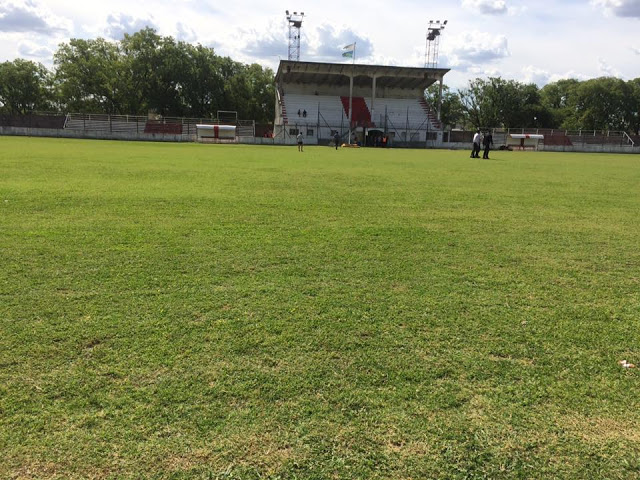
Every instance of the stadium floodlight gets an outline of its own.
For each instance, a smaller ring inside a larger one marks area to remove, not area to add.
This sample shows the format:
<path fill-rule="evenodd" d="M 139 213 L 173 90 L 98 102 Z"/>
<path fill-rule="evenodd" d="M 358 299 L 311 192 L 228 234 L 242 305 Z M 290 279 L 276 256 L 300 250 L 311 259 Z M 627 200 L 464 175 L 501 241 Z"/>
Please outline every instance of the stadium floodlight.
<path fill-rule="evenodd" d="M 297 13 L 295 10 L 292 15 L 287 9 L 286 12 L 286 18 L 288 23 L 289 31 L 288 60 L 299 61 L 300 59 L 300 32 L 302 25 L 304 16 L 304 12 Z"/>
<path fill-rule="evenodd" d="M 437 68 L 439 49 L 439 41 L 441 34 L 448 22 L 448 20 L 444 20 L 441 24 L 440 20 L 432 21 L 434 20 L 429 20 L 426 39 L 425 68 Z"/>

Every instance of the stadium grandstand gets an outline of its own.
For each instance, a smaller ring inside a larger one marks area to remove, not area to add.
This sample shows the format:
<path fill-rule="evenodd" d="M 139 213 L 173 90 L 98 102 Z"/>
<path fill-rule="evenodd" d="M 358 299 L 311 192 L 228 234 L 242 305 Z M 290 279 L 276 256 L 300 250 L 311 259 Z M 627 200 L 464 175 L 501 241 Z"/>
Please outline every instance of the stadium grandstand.
<path fill-rule="evenodd" d="M 438 106 L 426 104 L 424 90 L 438 81 L 442 88 L 444 76 L 450 70 L 437 68 L 422 68 L 305 62 L 281 60 L 276 75 L 276 94 L 274 136 L 285 140 L 302 132 L 306 143 L 321 144 L 331 142 L 336 131 L 340 134 L 344 143 L 357 143 L 363 145 L 376 145 L 383 137 L 390 145 L 422 147 L 442 145 L 442 130 Z"/>

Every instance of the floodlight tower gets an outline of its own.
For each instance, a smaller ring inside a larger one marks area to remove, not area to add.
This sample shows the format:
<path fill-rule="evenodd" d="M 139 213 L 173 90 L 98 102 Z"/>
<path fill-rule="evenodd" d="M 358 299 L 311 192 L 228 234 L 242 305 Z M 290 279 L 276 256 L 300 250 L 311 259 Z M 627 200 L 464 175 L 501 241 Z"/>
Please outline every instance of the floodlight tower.
<path fill-rule="evenodd" d="M 440 20 L 434 21 L 430 19 L 426 39 L 425 68 L 437 68 L 439 52 L 439 46 L 441 33 L 445 28 L 449 20 L 444 20 L 441 24 Z"/>
<path fill-rule="evenodd" d="M 304 16 L 304 12 L 295 12 L 291 13 L 286 9 L 286 18 L 288 22 L 289 30 L 288 59 L 288 60 L 299 61 L 300 59 L 300 32 Z"/>

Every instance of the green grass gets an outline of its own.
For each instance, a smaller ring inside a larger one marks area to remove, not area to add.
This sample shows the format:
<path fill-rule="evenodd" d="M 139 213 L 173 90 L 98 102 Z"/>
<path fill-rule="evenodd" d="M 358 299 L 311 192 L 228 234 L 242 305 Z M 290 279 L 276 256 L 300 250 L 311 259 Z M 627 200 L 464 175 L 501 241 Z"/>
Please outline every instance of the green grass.
<path fill-rule="evenodd" d="M 0 150 L 0 478 L 130 478 L 211 479 L 637 478 L 640 473 L 639 372 L 620 368 L 619 359 L 640 363 L 640 156 L 495 152 L 489 161 L 471 160 L 467 152 L 308 148 L 302 155 L 293 147 L 214 146 L 11 138 L 1 137 Z"/>

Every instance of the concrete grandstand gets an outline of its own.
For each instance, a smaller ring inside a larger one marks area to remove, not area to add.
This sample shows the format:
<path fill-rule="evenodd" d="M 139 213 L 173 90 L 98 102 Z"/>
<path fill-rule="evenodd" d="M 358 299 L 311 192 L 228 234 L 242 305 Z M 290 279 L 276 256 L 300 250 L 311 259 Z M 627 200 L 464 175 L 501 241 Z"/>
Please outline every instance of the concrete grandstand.
<path fill-rule="evenodd" d="M 282 60 L 276 74 L 276 98 L 274 132 L 274 137 L 285 139 L 302 132 L 306 143 L 319 144 L 330 142 L 335 132 L 339 132 L 344 142 L 348 142 L 350 131 L 352 135 L 351 141 L 366 145 L 374 145 L 377 139 L 384 137 L 394 146 L 442 146 L 442 126 L 439 120 L 439 109 L 437 105 L 428 105 L 424 99 L 424 89 L 438 81 L 442 87 L 444 76 L 450 69 L 402 67 L 289 61 Z M 352 114 L 349 116 L 350 92 Z"/>

